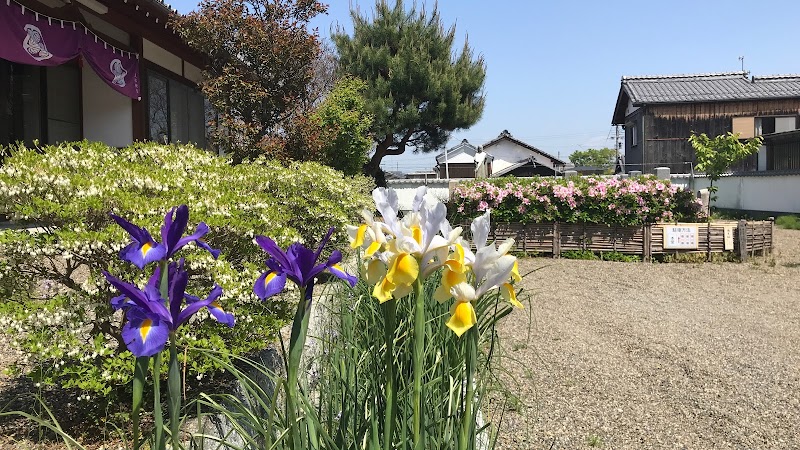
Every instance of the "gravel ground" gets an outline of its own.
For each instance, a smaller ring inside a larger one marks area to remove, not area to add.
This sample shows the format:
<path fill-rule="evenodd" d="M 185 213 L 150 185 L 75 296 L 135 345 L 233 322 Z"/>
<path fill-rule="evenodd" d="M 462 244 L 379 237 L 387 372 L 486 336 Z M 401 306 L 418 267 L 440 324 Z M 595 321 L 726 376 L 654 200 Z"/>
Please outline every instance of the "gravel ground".
<path fill-rule="evenodd" d="M 777 229 L 775 254 L 745 263 L 657 264 L 541 259 L 528 259 L 521 263 L 521 272 L 540 267 L 523 282 L 532 291 L 530 324 L 521 314 L 507 318 L 500 330 L 507 356 L 502 367 L 510 372 L 504 377 L 515 396 L 507 406 L 500 435 L 501 449 L 555 449 L 597 447 L 620 449 L 779 449 L 800 448 L 800 253 L 800 231 Z"/>
<path fill-rule="evenodd" d="M 800 231 L 776 230 L 777 251 L 771 256 L 746 263 L 664 264 L 622 263 L 534 258 L 521 261 L 521 272 L 539 268 L 523 281 L 534 296 L 524 313 L 519 311 L 505 320 L 500 331 L 505 349 L 502 365 L 512 396 L 505 409 L 499 442 L 502 449 L 565 449 L 595 447 L 619 449 L 683 448 L 690 449 L 779 449 L 800 448 L 800 247 Z M 31 448 L 54 449 L 62 446 L 15 441 L 0 434 L 0 449 Z M 8 342 L 0 334 L 0 369 L 6 367 L 14 356 L 8 352 Z M 11 380 L 0 374 L 0 392 Z"/>

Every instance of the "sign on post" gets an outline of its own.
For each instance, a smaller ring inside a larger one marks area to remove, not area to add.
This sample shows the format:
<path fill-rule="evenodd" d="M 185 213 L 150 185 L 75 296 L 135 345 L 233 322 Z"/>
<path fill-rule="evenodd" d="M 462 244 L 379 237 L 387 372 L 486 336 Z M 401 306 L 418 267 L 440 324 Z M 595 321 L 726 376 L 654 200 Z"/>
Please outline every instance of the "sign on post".
<path fill-rule="evenodd" d="M 682 224 L 678 225 L 663 225 L 663 245 L 664 249 L 698 249 L 698 229 L 696 225 L 690 224 Z"/>
<path fill-rule="evenodd" d="M 734 250 L 734 233 L 735 225 L 724 226 L 724 251 L 730 251 Z"/>

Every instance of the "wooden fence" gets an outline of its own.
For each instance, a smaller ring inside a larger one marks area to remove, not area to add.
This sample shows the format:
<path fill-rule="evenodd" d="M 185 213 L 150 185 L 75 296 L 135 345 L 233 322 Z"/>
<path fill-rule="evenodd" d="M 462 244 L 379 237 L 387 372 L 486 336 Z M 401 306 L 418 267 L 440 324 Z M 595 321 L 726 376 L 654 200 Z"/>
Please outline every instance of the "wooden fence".
<path fill-rule="evenodd" d="M 515 251 L 548 254 L 558 257 L 565 251 L 618 252 L 625 254 L 641 255 L 645 260 L 650 260 L 653 255 L 665 254 L 734 252 L 742 261 L 755 254 L 766 255 L 772 251 L 774 221 L 743 221 L 715 221 L 709 225 L 701 223 L 655 224 L 636 227 L 623 227 L 589 224 L 546 223 L 542 224 L 500 223 L 493 224 L 490 236 L 497 241 L 515 238 Z"/>

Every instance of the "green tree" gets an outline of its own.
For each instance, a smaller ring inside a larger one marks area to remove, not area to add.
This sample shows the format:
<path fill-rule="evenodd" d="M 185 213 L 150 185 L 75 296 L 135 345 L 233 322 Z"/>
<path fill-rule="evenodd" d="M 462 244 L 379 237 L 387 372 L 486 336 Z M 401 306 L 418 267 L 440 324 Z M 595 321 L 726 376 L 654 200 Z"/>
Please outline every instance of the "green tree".
<path fill-rule="evenodd" d="M 704 133 L 698 134 L 693 132 L 689 140 L 695 150 L 697 163 L 695 169 L 706 174 L 710 179 L 709 194 L 709 201 L 706 212 L 708 226 L 707 227 L 708 259 L 711 259 L 711 230 L 710 226 L 711 214 L 711 205 L 716 199 L 716 193 L 718 189 L 714 184 L 733 164 L 757 152 L 763 141 L 760 136 L 744 141 L 739 139 L 739 134 L 729 133 L 710 138 Z"/>
<path fill-rule="evenodd" d="M 230 153 L 237 162 L 266 153 L 273 149 L 269 138 L 284 131 L 313 93 L 313 79 L 321 48 L 317 33 L 309 31 L 308 21 L 327 9 L 316 0 L 202 0 L 199 10 L 174 21 L 176 28 L 186 43 L 206 57 L 205 78 L 199 85 L 219 115 L 212 131 L 212 143 Z"/>
<path fill-rule="evenodd" d="M 455 26 L 445 29 L 435 5 L 430 15 L 425 10 L 405 9 L 402 0 L 396 0 L 391 7 L 386 0 L 378 0 L 371 20 L 355 10 L 350 11 L 354 26 L 353 36 L 349 35 L 340 28 L 332 36 L 340 57 L 339 64 L 340 71 L 363 80 L 368 84 L 365 93 L 366 105 L 374 120 L 370 130 L 375 143 L 375 150 L 370 160 L 364 167 L 365 174 L 376 175 L 383 156 L 403 154 L 408 147 L 417 152 L 429 152 L 439 149 L 445 145 L 452 131 L 470 127 L 481 117 L 484 105 L 483 87 L 486 67 L 482 56 L 475 59 L 467 41 L 456 57 L 452 49 L 455 35 Z"/>
<path fill-rule="evenodd" d="M 757 152 L 763 140 L 760 136 L 745 141 L 738 138 L 739 134 L 728 133 L 710 139 L 705 133 L 699 134 L 693 133 L 689 140 L 696 153 L 696 161 L 695 169 L 706 174 L 710 180 L 709 190 L 711 194 L 708 211 L 710 217 L 711 202 L 716 199 L 715 194 L 719 188 L 713 184 L 735 163 Z"/>
<path fill-rule="evenodd" d="M 285 124 L 282 130 L 265 137 L 262 144 L 265 153 L 280 160 L 313 161 L 330 166 L 349 175 L 359 174 L 367 160 L 367 156 L 372 143 L 368 130 L 372 122 L 371 116 L 365 111 L 365 101 L 361 94 L 366 86 L 363 82 L 351 77 L 344 77 L 337 80 L 330 91 L 319 104 L 309 104 L 305 106 Z"/>
<path fill-rule="evenodd" d="M 360 80 L 350 77 L 343 77 L 336 82 L 333 89 L 312 115 L 323 130 L 322 157 L 321 162 L 343 172 L 348 175 L 355 175 L 360 173 L 367 160 L 372 141 L 369 135 L 369 129 L 372 124 L 372 118 L 366 111 L 366 104 L 362 94 L 367 84 Z"/>
<path fill-rule="evenodd" d="M 606 167 L 614 164 L 617 152 L 613 149 L 608 148 L 596 149 L 591 148 L 586 150 L 578 150 L 572 153 L 569 157 L 570 161 L 577 166 L 602 167 Z"/>

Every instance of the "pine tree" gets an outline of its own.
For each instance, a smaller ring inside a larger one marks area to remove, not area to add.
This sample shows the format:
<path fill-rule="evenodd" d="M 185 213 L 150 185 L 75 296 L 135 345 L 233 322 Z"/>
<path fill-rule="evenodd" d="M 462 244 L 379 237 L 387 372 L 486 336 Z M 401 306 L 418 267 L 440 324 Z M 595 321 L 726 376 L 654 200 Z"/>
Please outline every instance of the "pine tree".
<path fill-rule="evenodd" d="M 457 56 L 452 49 L 455 36 L 455 26 L 445 29 L 436 6 L 429 16 L 425 10 L 405 9 L 402 0 L 396 0 L 392 8 L 386 0 L 378 0 L 371 20 L 355 10 L 350 11 L 354 26 L 353 37 L 339 29 L 332 36 L 340 57 L 339 68 L 343 72 L 367 82 L 365 94 L 367 110 L 374 118 L 371 131 L 375 144 L 374 154 L 364 168 L 365 173 L 375 176 L 380 170 L 379 166 L 383 156 L 403 154 L 410 147 L 415 152 L 429 152 L 442 148 L 446 143 L 452 131 L 469 127 L 480 119 L 484 105 L 483 88 L 486 70 L 483 57 L 474 58 L 467 41 Z"/>

